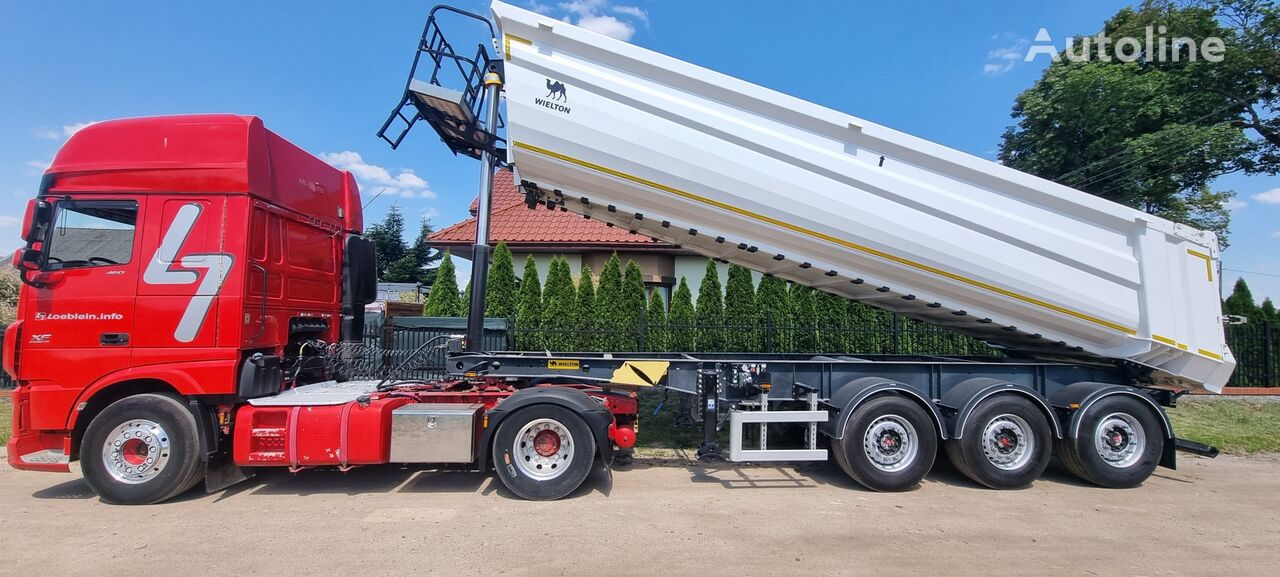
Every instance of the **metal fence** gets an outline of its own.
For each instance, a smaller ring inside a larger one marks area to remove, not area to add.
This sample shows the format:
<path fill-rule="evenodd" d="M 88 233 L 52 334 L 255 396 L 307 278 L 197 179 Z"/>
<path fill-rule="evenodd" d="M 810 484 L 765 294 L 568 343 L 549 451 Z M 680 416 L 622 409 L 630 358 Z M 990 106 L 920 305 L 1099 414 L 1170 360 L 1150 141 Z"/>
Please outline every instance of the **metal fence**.
<path fill-rule="evenodd" d="M 1237 367 L 1228 386 L 1243 387 L 1280 387 L 1280 322 L 1268 320 L 1251 320 L 1244 324 L 1226 326 L 1226 336 L 1231 350 L 1237 361 Z"/>
<path fill-rule="evenodd" d="M 970 338 L 927 324 L 895 316 L 857 327 L 799 327 L 766 321 L 756 325 L 666 325 L 651 328 L 642 323 L 635 329 L 554 329 L 510 327 L 501 319 L 486 320 L 485 350 L 540 350 L 621 351 L 675 350 L 680 342 L 696 342 L 700 336 L 710 336 L 721 342 L 748 343 L 743 352 L 787 352 L 810 353 L 972 355 L 999 354 L 996 350 Z M 411 354 L 427 342 L 465 333 L 466 318 L 434 318 L 396 317 L 388 327 L 377 314 L 367 318 L 363 345 L 352 348 L 352 357 L 358 357 L 356 377 L 379 378 L 397 366 L 402 376 L 419 380 L 445 376 L 445 350 L 432 346 L 411 359 Z M 1246 324 L 1226 326 L 1226 337 L 1238 364 L 1229 387 L 1280 387 L 1280 323 L 1273 321 L 1252 321 Z M 0 390 L 15 386 L 7 373 L 0 371 Z"/>

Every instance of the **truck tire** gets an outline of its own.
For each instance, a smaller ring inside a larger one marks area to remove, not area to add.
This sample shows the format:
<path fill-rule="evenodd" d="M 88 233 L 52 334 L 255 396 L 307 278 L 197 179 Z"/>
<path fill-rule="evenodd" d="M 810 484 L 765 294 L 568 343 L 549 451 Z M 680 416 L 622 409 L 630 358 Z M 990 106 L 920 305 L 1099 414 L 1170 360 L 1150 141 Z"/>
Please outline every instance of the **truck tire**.
<path fill-rule="evenodd" d="M 200 457 L 198 425 L 191 413 L 174 397 L 161 394 L 142 394 L 124 398 L 109 405 L 91 421 L 86 430 L 81 445 L 82 470 L 88 484 L 103 501 L 114 504 L 132 505 L 157 503 L 173 497 L 193 487 L 203 476 L 206 464 Z"/>
<path fill-rule="evenodd" d="M 1053 433 L 1043 412 L 1027 398 L 1017 395 L 1005 394 L 989 398 L 976 407 L 965 422 L 959 438 L 946 441 L 946 451 L 953 465 L 966 476 L 978 483 L 993 489 L 1012 489 L 1026 487 L 1041 475 L 1048 465 L 1052 452 Z"/>
<path fill-rule="evenodd" d="M 1077 438 L 1064 438 L 1058 442 L 1057 453 L 1066 468 L 1079 478 L 1106 488 L 1131 488 L 1142 484 L 1159 464 L 1165 443 L 1163 426 L 1152 410 L 1137 399 L 1123 395 L 1114 395 L 1095 402 L 1080 419 Z"/>
<path fill-rule="evenodd" d="M 583 419 L 571 410 L 556 405 L 539 404 L 526 407 L 503 419 L 494 437 L 494 464 L 497 475 L 505 486 L 520 497 L 531 500 L 555 500 L 563 497 L 578 489 L 591 471 L 596 449 L 591 430 Z"/>
<path fill-rule="evenodd" d="M 842 439 L 833 440 L 832 447 L 837 463 L 850 477 L 868 489 L 885 492 L 902 491 L 915 487 L 930 470 L 936 455 L 938 440 L 937 430 L 930 416 L 914 401 L 895 395 L 887 395 L 869 400 L 857 408 L 846 423 Z"/>

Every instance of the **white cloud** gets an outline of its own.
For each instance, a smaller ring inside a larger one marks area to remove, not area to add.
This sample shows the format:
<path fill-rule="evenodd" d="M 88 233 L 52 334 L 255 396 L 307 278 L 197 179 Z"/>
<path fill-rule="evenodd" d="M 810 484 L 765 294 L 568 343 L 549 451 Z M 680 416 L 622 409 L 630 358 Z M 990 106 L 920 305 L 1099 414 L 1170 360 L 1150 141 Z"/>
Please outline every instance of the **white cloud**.
<path fill-rule="evenodd" d="M 1280 187 L 1274 188 L 1265 192 L 1253 195 L 1254 200 L 1267 204 L 1280 204 Z"/>
<path fill-rule="evenodd" d="M 440 214 L 436 207 L 430 207 L 422 211 L 421 216 L 422 220 L 432 220 L 438 217 Z"/>
<path fill-rule="evenodd" d="M 59 129 L 41 129 L 36 131 L 36 137 L 51 140 L 64 140 L 69 138 L 77 132 L 100 121 L 87 121 L 63 126 Z"/>
<path fill-rule="evenodd" d="M 1276 230 L 1278 231 L 1275 231 L 1270 235 L 1274 238 L 1280 238 L 1280 230 Z"/>
<path fill-rule="evenodd" d="M 648 14 L 640 7 L 633 5 L 613 5 L 607 0 L 572 0 L 558 3 L 555 7 L 534 0 L 530 0 L 527 5 L 531 10 L 557 18 L 595 32 L 629 42 L 636 32 L 636 23 L 648 24 Z"/>
<path fill-rule="evenodd" d="M 604 15 L 581 17 L 575 24 L 585 29 L 618 39 L 624 41 L 629 41 L 635 33 L 635 27 L 612 16 Z"/>
<path fill-rule="evenodd" d="M 988 61 L 983 67 L 983 74 L 991 76 L 1003 74 L 1013 69 L 1017 64 L 1023 60 L 1026 49 L 1029 43 L 1025 38 L 1018 38 L 1009 45 L 993 49 L 988 52 Z M 992 37 L 997 40 L 999 34 Z"/>
<path fill-rule="evenodd" d="M 363 194 L 377 194 L 379 190 L 386 194 L 400 196 L 406 198 L 418 198 L 433 199 L 437 196 L 430 188 L 428 182 L 417 175 L 411 169 L 401 169 L 393 175 L 391 171 L 384 167 L 367 163 L 358 152 L 345 151 L 334 153 L 322 153 L 317 156 L 339 169 L 350 171 L 356 178 Z"/>
<path fill-rule="evenodd" d="M 648 22 L 647 14 L 644 10 L 637 6 L 624 5 L 620 6 L 616 6 L 609 8 L 615 13 L 631 17 L 643 22 Z"/>
<path fill-rule="evenodd" d="M 42 172 L 48 169 L 52 162 L 51 160 L 31 160 L 26 163 L 28 167 L 35 169 Z"/>
<path fill-rule="evenodd" d="M 21 223 L 21 219 L 17 217 L 5 215 L 0 215 L 0 228 L 5 228 L 19 225 Z"/>
<path fill-rule="evenodd" d="M 1227 202 L 1224 206 L 1225 209 L 1229 211 L 1233 211 L 1244 208 L 1248 206 L 1247 202 L 1240 200 L 1236 199 L 1232 199 Z"/>

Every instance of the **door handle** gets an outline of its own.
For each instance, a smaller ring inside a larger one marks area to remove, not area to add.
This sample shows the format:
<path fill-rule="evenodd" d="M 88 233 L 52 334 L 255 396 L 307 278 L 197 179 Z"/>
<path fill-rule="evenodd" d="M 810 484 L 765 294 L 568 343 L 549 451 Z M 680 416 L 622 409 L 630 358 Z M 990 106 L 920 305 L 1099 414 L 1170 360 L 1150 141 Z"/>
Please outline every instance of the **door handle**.
<path fill-rule="evenodd" d="M 119 346 L 127 344 L 129 340 L 129 335 L 126 333 L 102 333 L 100 336 L 100 344 L 106 346 Z"/>

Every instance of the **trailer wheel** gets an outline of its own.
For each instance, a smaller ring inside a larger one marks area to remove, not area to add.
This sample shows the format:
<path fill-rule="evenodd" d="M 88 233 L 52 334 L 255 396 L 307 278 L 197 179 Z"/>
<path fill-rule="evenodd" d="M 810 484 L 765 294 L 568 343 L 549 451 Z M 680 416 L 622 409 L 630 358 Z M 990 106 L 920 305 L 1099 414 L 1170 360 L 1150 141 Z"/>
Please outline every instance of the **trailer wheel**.
<path fill-rule="evenodd" d="M 574 412 L 560 406 L 543 404 L 526 407 L 504 419 L 494 437 L 494 465 L 498 476 L 505 486 L 522 498 L 533 500 L 552 500 L 562 498 L 578 488 L 590 473 L 595 453 L 595 442 L 587 423 Z"/>
<path fill-rule="evenodd" d="M 1150 408 L 1131 397 L 1116 395 L 1098 401 L 1081 417 L 1077 438 L 1059 440 L 1058 453 L 1065 466 L 1074 474 L 1082 479 L 1106 488 L 1131 488 L 1142 484 L 1154 471 L 1160 460 L 1165 443 L 1163 427 Z"/>
<path fill-rule="evenodd" d="M 841 468 L 856 481 L 869 489 L 877 491 L 901 491 L 914 487 L 930 471 L 936 455 L 938 439 L 937 431 L 930 416 L 915 402 L 898 396 L 883 396 L 866 402 L 855 410 L 846 424 L 843 437 L 832 441 L 832 449 Z"/>
<path fill-rule="evenodd" d="M 160 394 L 142 394 L 124 398 L 109 405 L 90 422 L 83 437 L 81 449 L 83 473 L 88 484 L 106 503 L 132 505 L 157 503 L 173 497 L 193 487 L 203 476 L 205 465 L 199 454 L 198 425 L 191 413 L 176 398 Z"/>
<path fill-rule="evenodd" d="M 1026 398 L 1015 395 L 1001 395 L 990 398 L 974 409 L 965 422 L 959 438 L 947 441 L 945 450 L 953 464 L 966 476 L 978 483 L 994 489 L 1013 489 L 1027 486 L 1041 475 L 1049 463 L 1053 436 L 1048 420 L 1038 407 Z"/>

